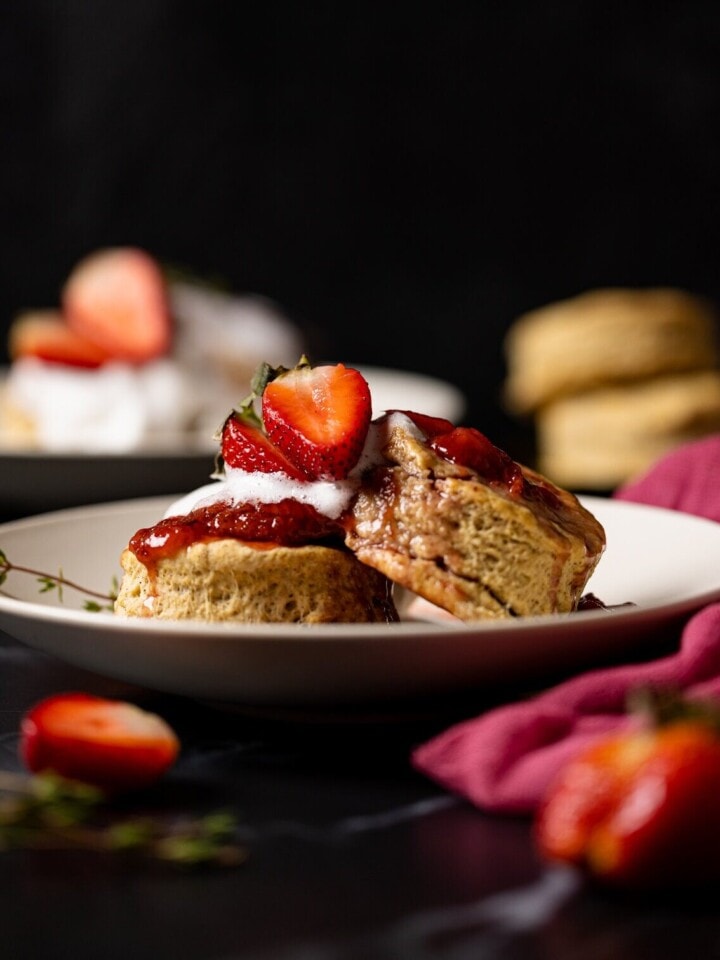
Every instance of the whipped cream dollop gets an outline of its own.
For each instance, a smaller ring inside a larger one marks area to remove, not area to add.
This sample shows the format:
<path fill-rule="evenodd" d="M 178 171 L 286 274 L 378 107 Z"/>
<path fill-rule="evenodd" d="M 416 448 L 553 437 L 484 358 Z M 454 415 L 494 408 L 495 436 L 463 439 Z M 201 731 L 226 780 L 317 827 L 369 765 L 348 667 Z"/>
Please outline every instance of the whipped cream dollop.
<path fill-rule="evenodd" d="M 257 294 L 237 295 L 187 282 L 176 281 L 170 284 L 169 293 L 173 313 L 178 323 L 178 350 L 187 352 L 189 360 L 199 357 L 219 362 L 222 366 L 235 359 L 252 368 L 269 357 L 277 358 L 275 364 L 295 364 L 303 350 L 302 338 L 298 329 L 285 316 L 278 305 L 269 299 Z"/>
<path fill-rule="evenodd" d="M 20 358 L 11 365 L 5 384 L 6 402 L 27 418 L 32 425 L 34 445 L 51 452 L 127 452 L 138 448 L 156 436 L 160 438 L 186 428 L 192 415 L 191 399 L 193 392 L 181 370 L 172 360 L 164 359 L 138 366 L 112 362 L 95 369 L 75 368 L 31 358 Z"/>
<path fill-rule="evenodd" d="M 225 465 L 224 474 L 211 483 L 194 490 L 171 504 L 164 517 L 183 516 L 196 509 L 208 507 L 217 503 L 242 504 L 277 503 L 289 499 L 312 506 L 318 513 L 331 519 L 337 519 L 349 506 L 359 487 L 362 475 L 369 469 L 385 462 L 383 450 L 393 430 L 401 428 L 422 440 L 423 434 L 405 414 L 394 412 L 371 423 L 359 461 L 346 479 L 338 481 L 296 481 L 280 473 L 249 472 Z"/>

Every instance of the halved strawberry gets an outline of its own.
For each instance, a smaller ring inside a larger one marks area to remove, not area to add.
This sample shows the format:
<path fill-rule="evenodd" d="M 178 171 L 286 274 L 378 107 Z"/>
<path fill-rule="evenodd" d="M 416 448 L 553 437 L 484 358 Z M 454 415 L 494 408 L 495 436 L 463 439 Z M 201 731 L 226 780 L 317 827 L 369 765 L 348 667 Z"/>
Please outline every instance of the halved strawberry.
<path fill-rule="evenodd" d="M 222 428 L 221 451 L 223 459 L 228 466 L 249 472 L 280 473 L 297 480 L 306 480 L 304 476 L 265 435 L 259 426 L 252 423 L 243 417 L 242 412 L 233 412 L 226 420 Z"/>
<path fill-rule="evenodd" d="M 117 359 L 135 363 L 145 362 L 165 354 L 170 348 L 172 329 L 165 278 L 158 263 L 147 253 L 137 248 L 112 248 L 96 252 L 83 259 L 72 271 L 62 291 L 62 305 L 69 326 L 76 332 L 96 344 Z"/>
<path fill-rule="evenodd" d="M 372 412 L 369 386 L 359 371 L 340 364 L 313 367 L 304 357 L 294 369 L 281 371 L 267 383 L 262 394 L 262 416 L 267 435 L 309 479 L 337 480 L 346 477 L 358 460 L 364 445 Z"/>
<path fill-rule="evenodd" d="M 108 699 L 78 692 L 55 694 L 39 702 L 22 718 L 21 725 L 20 755 L 31 772 L 53 771 L 60 776 L 90 784 L 111 792 L 132 790 L 147 787 L 158 779 L 175 761 L 179 751 L 179 741 L 167 723 L 158 716 L 127 702 Z"/>
<path fill-rule="evenodd" d="M 23 357 L 34 357 L 47 362 L 87 368 L 97 368 L 109 359 L 108 352 L 68 327 L 59 311 L 51 310 L 38 310 L 19 315 L 10 326 L 8 345 L 10 358 L 14 360 Z"/>

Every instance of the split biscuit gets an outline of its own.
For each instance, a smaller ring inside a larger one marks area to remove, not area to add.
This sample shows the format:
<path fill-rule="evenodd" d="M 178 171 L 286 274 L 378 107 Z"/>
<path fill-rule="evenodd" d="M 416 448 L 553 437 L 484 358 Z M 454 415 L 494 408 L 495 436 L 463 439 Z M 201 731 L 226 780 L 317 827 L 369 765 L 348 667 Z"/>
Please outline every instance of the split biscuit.
<path fill-rule="evenodd" d="M 681 444 L 720 430 L 720 371 L 703 371 L 663 377 L 627 385 L 603 388 L 560 399 L 544 407 L 537 415 L 538 465 L 541 472 L 558 484 L 577 490 L 610 490 L 640 474 L 670 450 Z"/>
<path fill-rule="evenodd" d="M 475 471 L 438 457 L 427 445 L 402 426 L 395 426 L 383 451 L 389 465 L 377 467 L 366 477 L 353 506 L 346 543 L 362 562 L 375 568 L 396 583 L 465 621 L 573 612 L 605 548 L 603 527 L 571 494 L 552 485 L 530 469 L 522 468 L 526 495 L 516 496 L 501 486 L 485 482 Z"/>
<path fill-rule="evenodd" d="M 555 399 L 607 384 L 621 383 L 689 370 L 708 369 L 716 366 L 718 358 L 714 312 L 703 298 L 671 288 L 637 289 L 610 288 L 590 291 L 573 298 L 545 306 L 521 316 L 510 328 L 505 341 L 507 368 L 504 397 L 507 408 L 517 414 L 530 414 Z"/>

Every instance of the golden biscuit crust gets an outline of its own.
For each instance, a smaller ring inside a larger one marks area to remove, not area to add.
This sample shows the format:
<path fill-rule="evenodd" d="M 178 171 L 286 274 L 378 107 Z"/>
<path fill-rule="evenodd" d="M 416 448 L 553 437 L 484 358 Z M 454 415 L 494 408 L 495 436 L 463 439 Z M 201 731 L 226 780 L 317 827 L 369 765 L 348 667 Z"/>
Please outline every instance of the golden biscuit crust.
<path fill-rule="evenodd" d="M 504 395 L 507 408 L 518 414 L 529 414 L 555 399 L 604 384 L 620 383 L 688 370 L 707 369 L 716 365 L 718 355 L 714 312 L 703 298 L 676 289 L 655 288 L 651 289 L 607 289 L 595 290 L 532 311 L 517 319 L 509 330 L 505 342 L 507 373 Z"/>
<path fill-rule="evenodd" d="M 346 542 L 362 562 L 371 565 L 397 583 L 465 621 L 568 612 L 575 609 L 586 584 L 605 548 L 605 534 L 599 522 L 569 493 L 544 482 L 539 475 L 525 468 L 524 477 L 551 495 L 533 500 L 520 500 L 482 481 L 474 472 L 437 457 L 426 445 L 403 428 L 394 428 L 385 452 L 391 465 L 375 469 L 357 496 Z"/>
<path fill-rule="evenodd" d="M 0 449 L 17 450 L 29 450 L 38 448 L 37 428 L 31 418 L 13 404 L 6 388 L 0 387 Z"/>
<path fill-rule="evenodd" d="M 720 429 L 720 371 L 698 371 L 617 386 L 601 388 L 558 400 L 539 411 L 537 421 L 540 470 L 555 482 L 576 489 L 611 489 L 637 475 L 673 448 Z"/>
<path fill-rule="evenodd" d="M 255 547 L 236 540 L 225 539 L 193 544 L 172 557 L 159 560 L 155 571 L 148 570 L 128 548 L 122 553 L 121 562 L 124 572 L 115 608 L 117 614 L 129 617 L 150 617 L 168 620 L 200 620 L 210 622 L 276 623 L 393 622 L 399 619 L 391 595 L 391 586 L 383 574 L 362 564 L 348 550 L 315 545 L 295 547 Z"/>

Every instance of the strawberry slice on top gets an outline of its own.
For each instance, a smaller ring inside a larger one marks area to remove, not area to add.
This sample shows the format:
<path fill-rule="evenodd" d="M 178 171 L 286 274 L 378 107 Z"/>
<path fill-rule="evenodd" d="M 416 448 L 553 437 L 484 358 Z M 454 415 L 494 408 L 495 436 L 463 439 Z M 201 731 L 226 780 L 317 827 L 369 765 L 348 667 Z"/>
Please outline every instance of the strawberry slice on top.
<path fill-rule="evenodd" d="M 246 408 L 242 408 L 229 415 L 223 425 L 221 433 L 221 453 L 224 463 L 229 467 L 243 470 L 247 472 L 276 473 L 282 474 L 292 479 L 303 481 L 307 478 L 293 465 L 262 431 L 261 425 L 248 412 Z"/>
<path fill-rule="evenodd" d="M 38 310 L 19 315 L 13 322 L 10 328 L 8 342 L 9 355 L 12 360 L 31 357 L 50 363 L 88 369 L 96 369 L 108 361 L 109 355 L 104 349 L 68 327 L 59 311 L 51 310 Z"/>
<path fill-rule="evenodd" d="M 290 370 L 282 368 L 266 370 L 266 382 L 262 391 L 262 418 L 267 436 L 309 480 L 339 480 L 345 478 L 358 461 L 364 445 L 372 413 L 370 389 L 361 372 L 341 364 L 312 366 L 304 356 L 298 365 Z"/>
<path fill-rule="evenodd" d="M 91 254 L 77 264 L 66 281 L 62 293 L 63 312 L 71 329 L 117 359 L 133 363 L 147 362 L 167 353 L 171 345 L 172 327 L 165 278 L 159 265 L 149 254 L 137 248 L 121 247 L 101 250 Z"/>

